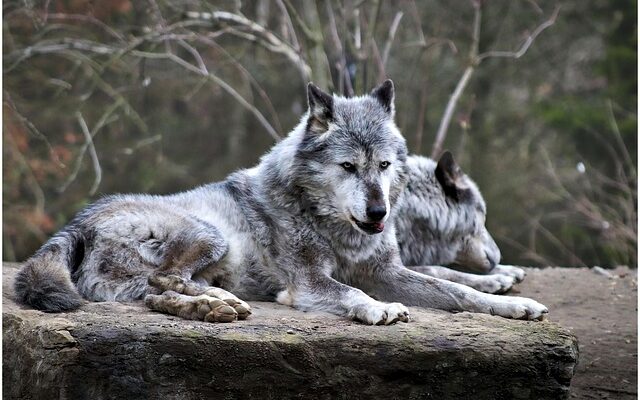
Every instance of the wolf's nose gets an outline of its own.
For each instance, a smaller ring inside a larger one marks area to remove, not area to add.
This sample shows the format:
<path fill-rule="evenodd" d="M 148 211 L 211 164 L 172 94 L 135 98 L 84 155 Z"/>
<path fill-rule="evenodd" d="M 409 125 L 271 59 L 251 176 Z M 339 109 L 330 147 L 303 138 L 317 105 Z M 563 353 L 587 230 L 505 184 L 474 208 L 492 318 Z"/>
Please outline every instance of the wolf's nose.
<path fill-rule="evenodd" d="M 387 212 L 385 206 L 369 206 L 371 207 L 367 207 L 366 212 L 368 218 L 373 221 L 378 221 L 382 220 L 385 216 Z"/>

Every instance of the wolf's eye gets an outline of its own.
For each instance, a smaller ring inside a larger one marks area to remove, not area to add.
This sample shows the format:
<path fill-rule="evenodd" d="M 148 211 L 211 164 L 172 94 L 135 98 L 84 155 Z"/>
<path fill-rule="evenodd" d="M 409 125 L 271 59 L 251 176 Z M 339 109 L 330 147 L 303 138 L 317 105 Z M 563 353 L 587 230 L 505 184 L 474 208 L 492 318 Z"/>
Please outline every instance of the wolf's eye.
<path fill-rule="evenodd" d="M 355 165 L 349 162 L 345 162 L 340 164 L 346 171 L 351 172 L 355 172 Z"/>
<path fill-rule="evenodd" d="M 384 170 L 388 168 L 390 164 L 390 162 L 386 161 L 384 161 L 380 163 L 380 168 Z"/>

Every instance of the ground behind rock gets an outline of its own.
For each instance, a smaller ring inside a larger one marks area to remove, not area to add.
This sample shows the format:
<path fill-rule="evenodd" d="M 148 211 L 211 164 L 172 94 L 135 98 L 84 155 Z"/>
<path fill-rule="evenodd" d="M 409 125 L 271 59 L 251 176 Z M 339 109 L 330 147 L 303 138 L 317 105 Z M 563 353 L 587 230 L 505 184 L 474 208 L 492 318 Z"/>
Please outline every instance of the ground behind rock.
<path fill-rule="evenodd" d="M 524 282 L 517 286 L 513 294 L 534 298 L 547 306 L 550 311 L 550 320 L 557 322 L 579 338 L 580 358 L 572 383 L 571 392 L 571 399 L 607 399 L 626 400 L 637 399 L 637 347 L 637 270 L 621 267 L 614 270 L 596 270 L 585 268 L 561 268 L 527 269 L 528 275 Z"/>

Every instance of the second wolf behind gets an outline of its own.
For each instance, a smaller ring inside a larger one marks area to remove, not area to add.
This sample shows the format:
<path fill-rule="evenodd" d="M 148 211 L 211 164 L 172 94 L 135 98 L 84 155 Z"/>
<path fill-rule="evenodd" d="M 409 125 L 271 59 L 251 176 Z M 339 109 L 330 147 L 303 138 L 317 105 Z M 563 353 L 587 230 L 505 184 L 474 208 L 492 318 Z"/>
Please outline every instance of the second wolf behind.
<path fill-rule="evenodd" d="M 483 293 L 463 285 L 439 279 L 406 268 L 401 261 L 394 223 L 399 201 L 408 180 L 406 143 L 394 122 L 394 89 L 391 81 L 386 81 L 367 96 L 347 98 L 329 95 L 310 83 L 308 87 L 309 110 L 290 134 L 263 157 L 256 167 L 234 173 L 223 181 L 170 196 L 126 195 L 107 197 L 84 210 L 28 260 L 16 278 L 15 289 L 21 302 L 45 311 L 61 311 L 80 307 L 83 298 L 95 301 L 115 300 L 126 301 L 144 298 L 149 308 L 187 318 L 211 321 L 228 321 L 249 316 L 250 306 L 241 300 L 273 300 L 304 310 L 326 311 L 370 324 L 387 324 L 409 320 L 407 305 L 495 314 L 508 318 L 539 319 L 548 311 L 542 304 L 528 298 L 499 296 Z M 461 189 L 455 196 L 474 195 Z"/>
<path fill-rule="evenodd" d="M 445 152 L 437 163 L 430 159 L 414 155 L 407 157 L 406 167 L 408 179 L 407 186 L 399 202 L 395 221 L 396 233 L 402 262 L 409 268 L 436 277 L 464 284 L 486 293 L 502 293 L 510 289 L 513 284 L 524 280 L 525 274 L 523 269 L 507 265 L 499 264 L 501 256 L 500 250 L 485 226 L 486 214 L 486 206 L 483 198 L 475 183 L 458 166 L 450 152 Z M 450 265 L 473 274 L 463 273 L 444 267 Z"/>

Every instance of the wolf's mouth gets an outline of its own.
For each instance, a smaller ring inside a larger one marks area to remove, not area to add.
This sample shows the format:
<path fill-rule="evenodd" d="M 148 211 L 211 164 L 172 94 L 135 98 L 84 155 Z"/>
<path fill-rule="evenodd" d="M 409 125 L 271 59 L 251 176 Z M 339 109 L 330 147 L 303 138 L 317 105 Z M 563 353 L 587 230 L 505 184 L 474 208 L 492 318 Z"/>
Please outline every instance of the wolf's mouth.
<path fill-rule="evenodd" d="M 384 228 L 384 223 L 382 222 L 376 222 L 370 223 L 358 221 L 358 220 L 352 217 L 352 219 L 358 227 L 359 228 L 368 234 L 372 235 L 373 234 L 377 234 L 383 232 Z"/>

